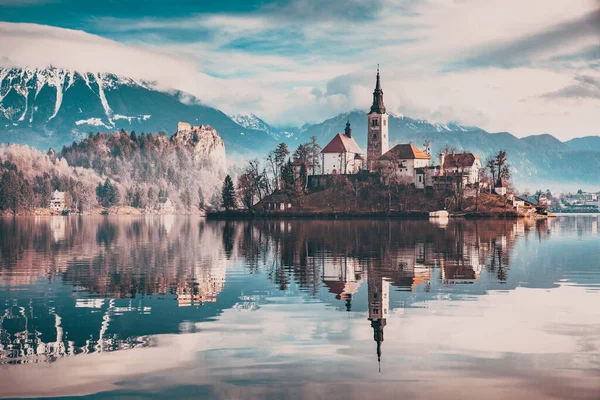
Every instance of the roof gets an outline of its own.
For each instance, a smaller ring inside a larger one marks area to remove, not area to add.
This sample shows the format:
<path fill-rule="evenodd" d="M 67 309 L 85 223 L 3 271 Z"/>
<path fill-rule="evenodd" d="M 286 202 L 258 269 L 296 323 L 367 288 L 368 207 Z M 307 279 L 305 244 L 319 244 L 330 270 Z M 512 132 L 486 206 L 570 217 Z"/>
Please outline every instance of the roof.
<path fill-rule="evenodd" d="M 349 152 L 354 153 L 358 153 L 362 154 L 362 151 L 354 139 L 343 134 L 339 133 L 322 149 L 321 153 L 344 153 Z"/>
<path fill-rule="evenodd" d="M 444 169 L 457 168 L 457 167 L 462 168 L 472 167 L 476 160 L 480 160 L 477 156 L 472 153 L 459 153 L 457 154 L 449 154 L 445 156 L 444 165 Z"/>
<path fill-rule="evenodd" d="M 431 159 L 431 157 L 422 151 L 417 148 L 411 143 L 407 144 L 399 144 L 395 146 L 387 152 L 380 157 L 379 156 L 379 160 L 403 159 Z"/>
<path fill-rule="evenodd" d="M 305 159 L 297 158 L 293 160 L 291 164 L 293 166 L 297 166 L 306 165 L 306 167 L 312 167 L 312 161 Z"/>
<path fill-rule="evenodd" d="M 52 193 L 51 198 L 51 200 L 65 200 L 65 192 L 61 192 L 61 191 L 56 190 Z"/>

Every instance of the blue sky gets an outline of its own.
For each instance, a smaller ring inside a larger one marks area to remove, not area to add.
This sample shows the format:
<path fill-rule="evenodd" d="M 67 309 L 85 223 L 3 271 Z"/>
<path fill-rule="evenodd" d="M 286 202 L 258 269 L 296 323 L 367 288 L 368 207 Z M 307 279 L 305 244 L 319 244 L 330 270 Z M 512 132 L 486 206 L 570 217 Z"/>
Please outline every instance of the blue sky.
<path fill-rule="evenodd" d="M 81 70 L 119 73 L 155 81 L 160 87 L 186 90 L 206 103 L 230 113 L 253 112 L 272 123 L 283 125 L 316 122 L 352 109 L 366 109 L 370 100 L 376 65 L 380 62 L 387 107 L 394 113 L 441 122 L 455 120 L 494 131 L 509 131 L 521 136 L 548 132 L 562 138 L 600 134 L 596 116 L 600 111 L 600 4 L 599 0 L 362 0 L 199 1 L 183 0 L 167 1 L 0 0 L 0 40 L 0 65 L 41 67 L 49 64 Z"/>

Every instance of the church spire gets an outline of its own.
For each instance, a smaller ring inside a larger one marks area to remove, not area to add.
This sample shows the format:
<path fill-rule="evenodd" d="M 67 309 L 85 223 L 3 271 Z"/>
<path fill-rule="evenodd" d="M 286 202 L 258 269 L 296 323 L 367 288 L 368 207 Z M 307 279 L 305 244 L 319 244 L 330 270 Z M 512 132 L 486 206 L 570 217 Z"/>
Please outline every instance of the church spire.
<path fill-rule="evenodd" d="M 370 113 L 385 114 L 386 110 L 383 99 L 383 91 L 381 87 L 380 78 L 379 65 L 378 63 L 376 79 L 376 84 L 375 89 L 373 93 L 373 103 L 371 107 Z"/>
<path fill-rule="evenodd" d="M 382 352 L 381 351 L 381 345 L 384 340 L 383 334 L 384 328 L 386 324 L 386 319 L 380 319 L 371 321 L 371 326 L 373 329 L 374 336 L 374 340 L 377 344 L 377 356 L 379 365 L 380 365 Z"/>
<path fill-rule="evenodd" d="M 348 118 L 345 130 L 345 135 L 350 138 L 352 137 L 352 131 L 350 123 Z"/>

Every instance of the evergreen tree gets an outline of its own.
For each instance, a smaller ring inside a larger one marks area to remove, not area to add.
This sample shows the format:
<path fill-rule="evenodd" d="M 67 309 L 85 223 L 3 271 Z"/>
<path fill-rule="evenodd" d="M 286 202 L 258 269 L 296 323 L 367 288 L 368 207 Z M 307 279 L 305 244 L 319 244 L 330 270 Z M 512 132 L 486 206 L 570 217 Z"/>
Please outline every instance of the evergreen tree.
<path fill-rule="evenodd" d="M 212 209 L 217 210 L 218 210 L 221 205 L 221 197 L 217 190 L 215 191 L 212 196 L 210 200 L 210 202 Z"/>
<path fill-rule="evenodd" d="M 6 210 L 7 209 L 11 209 L 15 213 L 19 210 L 20 190 L 20 185 L 17 172 L 8 170 L 10 171 L 5 171 L 0 179 L 0 209 Z"/>
<path fill-rule="evenodd" d="M 281 177 L 284 188 L 288 188 L 294 185 L 294 174 L 293 167 L 290 159 L 288 162 L 284 164 L 281 170 Z"/>
<path fill-rule="evenodd" d="M 188 188 L 187 187 L 181 192 L 180 197 L 180 199 L 182 203 L 186 209 L 189 209 L 191 205 L 191 194 Z"/>
<path fill-rule="evenodd" d="M 235 208 L 235 191 L 233 182 L 231 176 L 227 175 L 224 180 L 222 191 L 222 204 L 224 208 L 228 211 L 233 208 Z"/>
<path fill-rule="evenodd" d="M 299 176 L 299 180 L 301 184 L 302 188 L 302 190 L 305 190 L 307 186 L 308 180 L 308 175 L 306 165 L 303 163 L 300 168 Z"/>
<path fill-rule="evenodd" d="M 201 209 L 201 210 L 205 208 L 205 201 L 203 192 L 201 187 L 199 187 L 198 190 L 198 201 L 199 209 Z"/>
<path fill-rule="evenodd" d="M 98 202 L 104 207 L 109 207 L 118 203 L 120 199 L 119 193 L 116 185 L 111 184 L 107 177 L 103 185 L 99 184 L 96 189 L 96 193 Z"/>

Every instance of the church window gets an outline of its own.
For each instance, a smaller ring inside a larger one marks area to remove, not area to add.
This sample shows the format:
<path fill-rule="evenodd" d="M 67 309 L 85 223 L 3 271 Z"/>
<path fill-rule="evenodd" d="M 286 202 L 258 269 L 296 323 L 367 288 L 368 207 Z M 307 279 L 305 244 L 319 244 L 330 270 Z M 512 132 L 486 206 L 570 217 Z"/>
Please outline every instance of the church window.
<path fill-rule="evenodd" d="M 373 292 L 373 298 L 376 299 L 377 299 L 378 294 L 377 293 L 376 291 L 374 294 Z"/>
<path fill-rule="evenodd" d="M 383 126 L 386 126 L 386 122 L 388 121 L 384 120 L 383 121 Z"/>
<path fill-rule="evenodd" d="M 376 134 L 373 134 L 372 137 L 373 140 L 376 140 L 377 136 L 376 138 Z"/>
<path fill-rule="evenodd" d="M 372 125 L 373 127 L 377 127 L 378 125 L 378 121 L 377 119 L 373 119 L 372 121 Z"/>
<path fill-rule="evenodd" d="M 373 311 L 374 314 L 378 314 L 379 313 L 379 309 L 378 308 L 374 308 Z"/>

